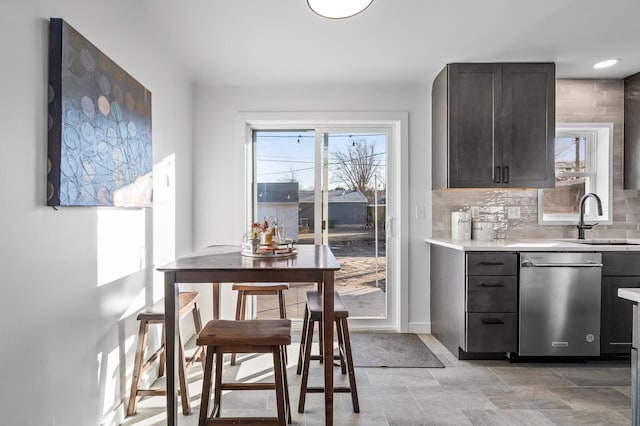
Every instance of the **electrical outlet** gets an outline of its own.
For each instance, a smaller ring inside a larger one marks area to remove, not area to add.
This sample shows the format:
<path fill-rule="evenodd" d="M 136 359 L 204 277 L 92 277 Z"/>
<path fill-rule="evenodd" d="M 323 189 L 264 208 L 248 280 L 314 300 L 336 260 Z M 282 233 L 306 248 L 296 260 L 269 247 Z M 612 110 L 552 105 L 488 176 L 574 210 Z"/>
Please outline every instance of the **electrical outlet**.
<path fill-rule="evenodd" d="M 508 207 L 507 212 L 507 218 L 510 219 L 520 219 L 520 207 L 518 206 L 514 206 L 512 207 Z"/>
<path fill-rule="evenodd" d="M 471 213 L 472 219 L 479 219 L 480 215 L 480 208 L 477 206 L 473 207 L 471 207 Z"/>

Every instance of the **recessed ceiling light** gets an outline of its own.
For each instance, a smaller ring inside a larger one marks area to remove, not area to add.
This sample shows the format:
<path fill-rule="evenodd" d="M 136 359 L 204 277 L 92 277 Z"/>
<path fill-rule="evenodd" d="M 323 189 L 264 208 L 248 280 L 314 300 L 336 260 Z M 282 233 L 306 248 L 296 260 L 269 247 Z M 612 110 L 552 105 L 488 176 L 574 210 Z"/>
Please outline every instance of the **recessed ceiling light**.
<path fill-rule="evenodd" d="M 616 58 L 612 59 L 610 59 L 599 62 L 594 65 L 593 68 L 598 69 L 610 67 L 620 62 L 620 59 Z"/>
<path fill-rule="evenodd" d="M 345 18 L 353 16 L 363 11 L 371 4 L 373 0 L 307 0 L 308 6 L 317 14 L 323 17 L 335 19 Z"/>

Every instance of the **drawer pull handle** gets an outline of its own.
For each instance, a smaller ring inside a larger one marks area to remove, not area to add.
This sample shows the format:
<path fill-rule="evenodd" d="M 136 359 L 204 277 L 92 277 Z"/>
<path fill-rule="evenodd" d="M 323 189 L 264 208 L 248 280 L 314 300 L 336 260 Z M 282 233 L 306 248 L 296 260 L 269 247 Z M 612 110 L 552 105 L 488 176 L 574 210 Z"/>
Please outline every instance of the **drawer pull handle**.
<path fill-rule="evenodd" d="M 478 286 L 488 288 L 495 288 L 504 287 L 504 284 L 494 284 L 488 283 L 490 284 L 484 283 L 482 283 Z"/>
<path fill-rule="evenodd" d="M 483 319 L 480 321 L 484 324 L 491 325 L 497 325 L 504 324 L 504 322 L 502 320 L 498 319 Z"/>
<path fill-rule="evenodd" d="M 492 266 L 502 266 L 506 264 L 503 262 L 493 262 L 484 261 L 480 262 L 481 265 Z"/>

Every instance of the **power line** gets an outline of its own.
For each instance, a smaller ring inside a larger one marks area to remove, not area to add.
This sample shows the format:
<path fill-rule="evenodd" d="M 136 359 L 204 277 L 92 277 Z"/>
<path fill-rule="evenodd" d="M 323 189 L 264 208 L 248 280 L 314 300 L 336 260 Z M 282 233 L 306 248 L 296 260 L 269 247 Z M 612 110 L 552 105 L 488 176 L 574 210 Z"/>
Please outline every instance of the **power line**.
<path fill-rule="evenodd" d="M 270 134 L 257 134 L 256 139 L 267 138 L 292 138 L 296 139 L 309 138 L 315 138 L 315 135 L 306 135 L 295 133 L 297 134 L 282 134 L 278 135 Z M 338 134 L 333 134 L 329 133 L 330 138 L 345 137 L 367 137 L 386 136 L 386 133 L 367 133 L 345 134 L 342 133 Z"/>
<path fill-rule="evenodd" d="M 315 162 L 313 161 L 290 160 L 271 159 L 267 159 L 258 157 L 256 161 L 263 162 L 269 162 L 288 163 L 292 163 L 311 164 L 315 164 Z"/>
<path fill-rule="evenodd" d="M 257 173 L 258 176 L 279 175 L 280 174 L 288 174 L 301 171 L 312 170 L 315 168 L 313 167 L 308 167 L 310 168 L 294 169 L 280 172 L 262 173 Z"/>

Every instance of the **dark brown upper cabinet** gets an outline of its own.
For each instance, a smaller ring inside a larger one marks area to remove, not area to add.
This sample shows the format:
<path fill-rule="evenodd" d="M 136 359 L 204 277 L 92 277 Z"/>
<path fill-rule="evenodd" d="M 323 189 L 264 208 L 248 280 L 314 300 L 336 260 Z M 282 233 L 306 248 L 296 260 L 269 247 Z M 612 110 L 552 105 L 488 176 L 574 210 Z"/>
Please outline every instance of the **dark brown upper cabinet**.
<path fill-rule="evenodd" d="M 640 189 L 640 73 L 637 73 L 624 79 L 624 189 Z"/>
<path fill-rule="evenodd" d="M 545 188 L 554 187 L 555 89 L 555 63 L 456 63 L 447 65 L 434 80 L 432 92 L 432 154 L 433 189 L 448 188 Z"/>

